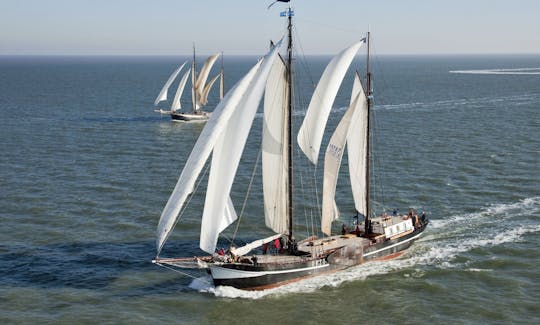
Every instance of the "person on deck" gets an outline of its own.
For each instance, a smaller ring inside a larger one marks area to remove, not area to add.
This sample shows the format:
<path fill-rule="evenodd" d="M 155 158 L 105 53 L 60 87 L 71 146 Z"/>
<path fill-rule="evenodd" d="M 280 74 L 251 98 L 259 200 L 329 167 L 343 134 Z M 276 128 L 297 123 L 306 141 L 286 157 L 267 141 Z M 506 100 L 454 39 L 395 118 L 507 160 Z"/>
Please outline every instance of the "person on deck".
<path fill-rule="evenodd" d="M 281 243 L 279 238 L 276 238 L 274 241 L 274 247 L 276 251 L 276 254 L 278 254 L 281 248 Z"/>

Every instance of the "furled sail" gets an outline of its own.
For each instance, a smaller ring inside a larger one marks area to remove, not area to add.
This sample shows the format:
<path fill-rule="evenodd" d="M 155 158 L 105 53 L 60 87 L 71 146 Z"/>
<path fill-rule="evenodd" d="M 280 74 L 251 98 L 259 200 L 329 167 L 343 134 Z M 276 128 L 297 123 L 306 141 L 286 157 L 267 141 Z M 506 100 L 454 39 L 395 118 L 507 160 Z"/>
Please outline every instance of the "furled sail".
<path fill-rule="evenodd" d="M 352 123 L 353 116 L 361 116 L 356 112 L 363 109 L 362 105 L 365 103 L 367 108 L 367 103 L 360 82 L 359 76 L 356 73 L 351 98 L 351 102 L 348 108 L 331 137 L 325 153 L 324 168 L 323 191 L 321 228 L 324 234 L 331 235 L 331 225 L 332 221 L 338 218 L 337 211 L 337 207 L 335 201 L 335 193 L 339 171 L 346 143 L 348 148 L 351 146 L 346 142 L 351 129 L 356 129 L 356 125 Z M 349 156 L 349 164 L 351 159 Z"/>
<path fill-rule="evenodd" d="M 190 73 L 191 69 L 188 69 L 188 70 L 183 76 L 178 86 L 177 91 L 174 98 L 171 106 L 171 110 L 174 111 L 181 109 L 181 104 L 180 100 L 186 84 L 188 78 Z"/>
<path fill-rule="evenodd" d="M 175 70 L 173 72 L 170 76 L 166 83 L 164 85 L 154 102 L 154 106 L 157 106 L 159 102 L 163 101 L 167 99 L 168 90 L 171 85 L 174 81 L 177 76 L 183 68 L 187 62 L 183 62 L 185 63 L 183 64 Z"/>
<path fill-rule="evenodd" d="M 342 81 L 354 57 L 364 42 L 365 44 L 365 39 L 362 40 L 345 49 L 333 58 L 327 66 L 324 71 L 315 90 L 307 110 L 306 115 L 298 133 L 297 141 L 301 149 L 311 162 L 316 165 L 318 158 L 320 146 L 327 120 L 334 101 Z"/>
<path fill-rule="evenodd" d="M 159 221 L 156 241 L 158 256 L 169 234 L 176 222 L 178 215 L 188 196 L 192 193 L 196 181 L 217 140 L 222 134 L 224 129 L 234 110 L 241 100 L 244 94 L 260 67 L 262 61 L 259 61 L 227 94 L 223 100 L 218 105 L 203 129 L 190 155 L 187 160 L 175 187 L 162 213 Z"/>
<path fill-rule="evenodd" d="M 248 253 L 252 250 L 258 247 L 260 247 L 275 240 L 279 238 L 283 235 L 279 234 L 277 234 L 272 236 L 254 241 L 247 244 L 241 247 L 234 249 L 234 252 L 231 248 L 231 252 L 232 250 L 236 256 L 242 256 Z"/>
<path fill-rule="evenodd" d="M 358 88 L 359 96 L 357 106 L 351 118 L 351 123 L 347 135 L 347 147 L 349 171 L 350 181 L 356 210 L 361 214 L 366 216 L 368 204 L 366 194 L 368 185 L 367 182 L 367 174 L 368 146 L 367 142 L 368 126 L 368 100 L 360 83 L 360 78 L 356 75 L 353 91 Z"/>
<path fill-rule="evenodd" d="M 287 194 L 288 184 L 287 180 L 288 166 L 287 147 L 288 143 L 287 136 L 287 111 L 288 90 L 286 78 L 286 67 L 284 63 L 281 59 L 277 59 L 274 63 L 267 82 L 264 101 L 264 112 L 262 146 L 262 168 L 264 201 L 265 221 L 266 226 L 270 228 L 277 233 L 286 233 L 288 229 L 287 206 Z"/>
<path fill-rule="evenodd" d="M 232 221 L 224 211 L 228 201 L 231 189 L 245 144 L 265 88 L 266 82 L 282 42 L 280 42 L 265 58 L 239 104 L 235 109 L 223 132 L 215 144 L 212 156 L 212 161 L 206 194 L 205 205 L 202 218 L 200 241 L 200 249 L 212 254 L 215 250 L 219 233 L 225 229 Z"/>

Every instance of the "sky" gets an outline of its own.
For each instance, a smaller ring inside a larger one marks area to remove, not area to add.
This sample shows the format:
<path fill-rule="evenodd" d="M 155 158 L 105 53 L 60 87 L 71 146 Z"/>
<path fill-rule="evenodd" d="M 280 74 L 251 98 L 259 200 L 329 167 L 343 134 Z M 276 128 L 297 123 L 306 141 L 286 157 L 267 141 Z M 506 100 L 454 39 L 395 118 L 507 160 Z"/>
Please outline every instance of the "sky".
<path fill-rule="evenodd" d="M 249 54 L 264 54 L 270 39 L 279 39 L 285 31 L 285 20 L 279 14 L 288 4 L 278 3 L 267 9 L 272 0 L 0 0 L 0 55 L 183 55 L 191 53 L 194 42 L 199 54 L 208 54 L 221 51 L 230 55 Z M 295 29 L 298 42 L 304 54 L 331 54 L 361 38 L 369 29 L 373 37 L 373 49 L 378 54 L 476 54 L 493 53 L 498 54 L 517 53 L 540 54 L 540 0 L 370 0 L 292 0 L 292 6 L 295 11 Z"/>

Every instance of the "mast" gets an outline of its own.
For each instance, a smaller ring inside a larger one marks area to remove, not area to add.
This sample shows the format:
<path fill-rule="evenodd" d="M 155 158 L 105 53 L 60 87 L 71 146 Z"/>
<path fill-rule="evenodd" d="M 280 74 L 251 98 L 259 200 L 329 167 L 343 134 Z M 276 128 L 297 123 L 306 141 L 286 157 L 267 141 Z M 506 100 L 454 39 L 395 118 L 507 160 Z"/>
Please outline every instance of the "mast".
<path fill-rule="evenodd" d="M 367 37 L 367 62 L 366 67 L 367 105 L 367 121 L 366 144 L 367 148 L 366 167 L 366 198 L 365 196 L 366 204 L 366 213 L 364 222 L 365 232 L 366 236 L 368 234 L 370 229 L 369 224 L 370 214 L 371 212 L 369 200 L 370 196 L 370 136 L 370 129 L 371 127 L 370 122 L 371 118 L 372 94 L 371 80 L 370 59 L 370 33 L 368 30 Z"/>
<path fill-rule="evenodd" d="M 289 223 L 288 228 L 289 228 L 289 232 L 288 236 L 289 242 L 293 242 L 293 153 L 293 137 L 292 124 L 293 102 L 292 95 L 293 97 L 293 88 L 292 84 L 293 80 L 292 59 L 292 16 L 293 14 L 290 5 L 287 12 L 288 20 L 288 44 L 287 51 L 288 55 L 287 64 L 287 73 L 288 95 L 287 125 L 288 147 L 287 145 L 288 165 L 288 211 L 287 209 Z"/>

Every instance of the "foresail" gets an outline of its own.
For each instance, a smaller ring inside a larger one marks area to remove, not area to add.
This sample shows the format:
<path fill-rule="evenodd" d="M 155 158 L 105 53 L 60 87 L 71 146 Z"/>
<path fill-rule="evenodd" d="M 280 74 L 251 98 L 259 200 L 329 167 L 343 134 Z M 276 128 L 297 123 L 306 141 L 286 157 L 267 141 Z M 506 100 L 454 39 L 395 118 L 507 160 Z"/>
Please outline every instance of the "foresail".
<path fill-rule="evenodd" d="M 171 107 L 171 111 L 175 111 L 181 109 L 181 103 L 180 101 L 188 78 L 191 70 L 191 67 L 183 76 L 178 86 L 177 91 L 173 100 Z"/>
<path fill-rule="evenodd" d="M 360 83 L 360 78 L 356 75 L 353 92 L 355 88 L 360 93 L 356 108 L 351 119 L 351 124 L 348 131 L 347 138 L 347 147 L 349 171 L 350 181 L 356 210 L 361 214 L 365 216 L 367 212 L 367 199 L 366 195 L 367 189 L 367 171 L 368 147 L 367 143 L 368 123 L 368 100 Z"/>
<path fill-rule="evenodd" d="M 159 102 L 163 101 L 167 99 L 168 90 L 170 86 L 174 81 L 177 76 L 183 68 L 187 62 L 184 62 L 182 65 L 175 70 L 173 72 L 170 76 L 166 83 L 164 85 L 154 102 L 154 106 L 158 106 Z"/>
<path fill-rule="evenodd" d="M 338 213 L 337 206 L 335 202 L 335 194 L 338 176 L 345 144 L 351 153 L 351 146 L 357 146 L 352 149 L 355 156 L 351 157 L 349 153 L 349 163 L 358 166 L 355 160 L 357 151 L 361 151 L 357 147 L 362 145 L 364 141 L 358 142 L 356 138 L 362 140 L 367 137 L 361 138 L 358 129 L 365 122 L 362 118 L 362 112 L 367 112 L 367 100 L 365 96 L 361 85 L 359 76 L 356 73 L 351 96 L 351 102 L 348 109 L 342 118 L 332 136 L 326 149 L 324 165 L 323 194 L 321 228 L 324 234 L 331 235 L 331 225 L 332 221 L 338 218 Z M 355 137 L 351 143 L 348 142 L 349 137 Z M 358 185 L 353 183 L 353 179 L 351 179 L 352 186 L 356 186 L 358 190 Z M 359 185 L 365 184 L 365 179 Z M 360 181 L 355 178 L 354 181 Z"/>
<path fill-rule="evenodd" d="M 315 90 L 309 105 L 303 122 L 299 130 L 297 140 L 301 149 L 309 160 L 316 165 L 318 158 L 320 146 L 329 114 L 338 91 L 344 77 L 354 57 L 365 40 L 363 39 L 342 51 L 332 59 L 325 69 Z"/>
<path fill-rule="evenodd" d="M 218 104 L 210 118 L 205 125 L 190 155 L 187 160 L 175 187 L 161 215 L 158 226 L 156 243 L 158 255 L 176 222 L 178 215 L 188 196 L 192 193 L 196 181 L 216 142 L 223 132 L 235 108 L 241 101 L 244 94 L 260 67 L 262 61 L 259 61 L 227 94 L 223 100 Z"/>
<path fill-rule="evenodd" d="M 288 164 L 287 157 L 287 133 L 286 122 L 287 116 L 286 112 L 288 95 L 286 76 L 286 67 L 284 63 L 281 59 L 276 59 L 273 66 L 268 79 L 265 92 L 264 105 L 263 135 L 262 146 L 262 166 L 265 221 L 266 226 L 270 228 L 277 233 L 284 233 L 288 231 L 287 205 L 287 168 Z"/>
<path fill-rule="evenodd" d="M 200 242 L 200 247 L 204 252 L 213 253 L 216 247 L 219 233 L 223 230 L 223 226 L 230 221 L 223 218 L 224 211 L 244 147 L 261 99 L 269 73 L 282 42 L 279 42 L 264 59 L 260 68 L 250 84 L 241 101 L 234 111 L 225 128 L 217 141 L 212 154 L 212 161 L 206 194 L 205 205 L 202 220 Z"/>
<path fill-rule="evenodd" d="M 336 209 L 335 198 L 335 194 L 338 176 L 346 142 L 347 133 L 350 126 L 350 122 L 355 108 L 358 101 L 358 93 L 353 102 L 345 113 L 331 137 L 325 153 L 324 166 L 323 191 L 321 228 L 323 232 L 328 235 L 331 235 L 331 222 L 338 218 L 335 214 Z"/>

